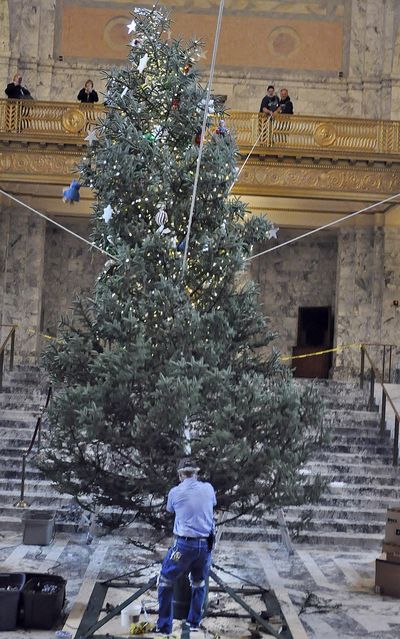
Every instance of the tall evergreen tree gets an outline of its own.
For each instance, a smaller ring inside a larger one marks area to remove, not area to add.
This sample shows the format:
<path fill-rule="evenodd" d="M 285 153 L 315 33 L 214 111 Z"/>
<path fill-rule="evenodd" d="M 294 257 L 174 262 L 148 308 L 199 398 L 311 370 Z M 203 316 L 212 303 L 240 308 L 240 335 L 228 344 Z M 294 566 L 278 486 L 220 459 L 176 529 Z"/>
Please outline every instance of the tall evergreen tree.
<path fill-rule="evenodd" d="M 169 17 L 158 10 L 135 9 L 129 65 L 109 72 L 107 86 L 107 112 L 97 131 L 97 139 L 88 150 L 81 167 L 81 182 L 91 187 L 95 194 L 93 239 L 116 258 L 108 261 L 98 279 L 91 299 L 77 299 L 72 317 L 63 321 L 60 339 L 45 353 L 45 363 L 56 389 L 50 412 L 50 428 L 40 464 L 61 489 L 91 507 L 112 507 L 161 528 L 166 524 L 165 494 L 176 481 L 176 460 L 190 449 L 199 461 L 202 474 L 216 486 L 219 506 L 237 516 L 248 512 L 257 515 L 272 507 L 311 499 L 319 485 L 307 483 L 297 470 L 322 439 L 321 416 L 313 390 L 297 388 L 271 348 L 272 335 L 260 310 L 254 284 L 240 284 L 237 278 L 254 243 L 266 240 L 271 224 L 265 217 L 246 216 L 246 205 L 228 194 L 236 176 L 237 150 L 233 136 L 209 118 L 185 273 L 182 268 L 189 211 L 199 150 L 198 140 L 206 103 L 206 90 L 200 86 L 195 64 L 201 50 L 198 41 L 186 45 L 171 38 Z"/>

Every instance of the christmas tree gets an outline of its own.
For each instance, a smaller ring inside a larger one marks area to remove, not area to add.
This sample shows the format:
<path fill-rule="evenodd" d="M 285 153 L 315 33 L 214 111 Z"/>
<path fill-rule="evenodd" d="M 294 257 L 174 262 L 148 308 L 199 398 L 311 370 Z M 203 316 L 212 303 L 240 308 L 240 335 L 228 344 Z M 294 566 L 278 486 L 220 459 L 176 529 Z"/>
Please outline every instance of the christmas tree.
<path fill-rule="evenodd" d="M 318 481 L 307 483 L 298 470 L 313 450 L 320 445 L 323 436 L 317 398 L 310 389 L 297 388 L 271 348 L 273 336 L 260 310 L 255 286 L 238 278 L 255 243 L 267 240 L 271 225 L 265 216 L 247 216 L 246 205 L 228 195 L 236 176 L 237 150 L 232 134 L 213 117 L 209 116 L 190 238 L 186 236 L 204 111 L 212 111 L 194 65 L 201 52 L 199 41 L 185 44 L 171 38 L 169 17 L 157 9 L 135 9 L 129 29 L 132 33 L 128 67 L 109 72 L 107 86 L 107 112 L 94 135 L 81 167 L 81 183 L 91 187 L 95 193 L 93 241 L 113 256 L 105 265 L 90 299 L 77 299 L 72 316 L 63 321 L 60 338 L 45 353 L 45 364 L 56 389 L 49 416 L 50 426 L 40 464 L 61 490 L 75 496 L 86 508 L 112 510 L 163 528 L 168 522 L 165 511 L 166 493 L 177 482 L 176 469 L 178 458 L 191 451 L 199 463 L 202 477 L 213 482 L 220 508 L 235 517 L 245 514 L 259 515 L 275 506 L 311 500 L 318 491 Z M 186 248 L 188 265 L 183 269 Z"/>

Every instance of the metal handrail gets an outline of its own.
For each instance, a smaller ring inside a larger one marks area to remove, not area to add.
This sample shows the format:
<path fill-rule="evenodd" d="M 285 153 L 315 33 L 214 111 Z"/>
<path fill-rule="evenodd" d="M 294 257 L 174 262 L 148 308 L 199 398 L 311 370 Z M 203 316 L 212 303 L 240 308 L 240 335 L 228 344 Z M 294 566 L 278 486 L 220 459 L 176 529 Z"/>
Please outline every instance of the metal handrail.
<path fill-rule="evenodd" d="M 15 325 L 2 325 L 2 327 L 10 327 L 8 334 L 0 346 L 0 391 L 2 390 L 4 365 L 5 354 L 5 350 L 8 343 L 10 340 L 10 347 L 9 370 L 12 371 L 14 364 L 15 340 L 15 334 L 17 326 Z"/>
<path fill-rule="evenodd" d="M 386 426 L 386 405 L 388 401 L 395 415 L 394 439 L 393 446 L 393 456 L 392 458 L 393 466 L 397 466 L 399 459 L 399 434 L 400 414 L 395 405 L 385 385 L 384 378 L 385 367 L 383 363 L 382 374 L 376 366 L 366 348 L 367 344 L 361 344 L 361 351 L 360 387 L 362 390 L 364 383 L 365 359 L 366 357 L 371 368 L 369 396 L 368 405 L 368 410 L 375 410 L 375 383 L 377 382 L 382 387 L 380 431 L 383 436 Z M 394 345 L 375 344 L 375 346 L 388 347 L 392 348 Z M 390 374 L 389 376 L 389 384 L 390 382 Z"/>
<path fill-rule="evenodd" d="M 22 458 L 21 485 L 20 493 L 20 497 L 19 501 L 15 504 L 17 507 L 26 508 L 30 506 L 25 500 L 25 491 L 26 469 L 26 462 L 27 458 L 31 452 L 37 438 L 38 450 L 40 450 L 41 438 L 41 427 L 43 416 L 47 408 L 51 398 L 52 392 L 52 386 L 50 385 L 48 389 L 45 405 L 40 409 L 40 413 L 37 420 L 34 432 L 32 436 L 31 441 L 27 450 L 23 453 Z"/>

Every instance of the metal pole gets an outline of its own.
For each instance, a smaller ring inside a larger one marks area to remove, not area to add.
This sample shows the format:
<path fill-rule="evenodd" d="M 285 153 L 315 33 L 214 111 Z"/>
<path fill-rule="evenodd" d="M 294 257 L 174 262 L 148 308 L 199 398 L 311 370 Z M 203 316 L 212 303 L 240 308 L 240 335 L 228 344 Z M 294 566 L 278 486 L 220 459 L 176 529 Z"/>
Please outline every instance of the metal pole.
<path fill-rule="evenodd" d="M 365 354 L 364 347 L 362 344 L 361 349 L 361 357 L 360 376 L 360 388 L 363 389 L 364 381 L 365 358 Z"/>
<path fill-rule="evenodd" d="M 15 341 L 15 327 L 13 327 L 11 335 L 10 357 L 9 370 L 11 371 L 13 370 L 14 362 Z"/>
<path fill-rule="evenodd" d="M 392 345 L 390 345 L 389 350 L 389 368 L 388 383 L 391 383 L 391 376 L 392 358 Z"/>
<path fill-rule="evenodd" d="M 3 384 L 3 376 L 4 358 L 4 351 L 1 351 L 0 354 L 0 390 L 2 390 Z"/>
<path fill-rule="evenodd" d="M 235 591 L 219 578 L 213 570 L 210 570 L 209 575 L 218 585 L 224 589 L 227 594 L 243 608 L 248 612 L 250 616 L 256 620 L 258 624 L 272 636 L 278 638 L 278 634 L 272 626 L 249 606 L 242 598 L 237 595 Z"/>
<path fill-rule="evenodd" d="M 380 433 L 383 437 L 386 427 L 386 393 L 383 387 L 382 389 L 382 395 L 381 412 L 380 429 Z"/>
<path fill-rule="evenodd" d="M 386 345 L 384 345 L 383 347 L 383 351 L 382 368 L 382 383 L 384 383 L 385 379 L 385 374 L 386 356 Z"/>
<path fill-rule="evenodd" d="M 40 415 L 39 420 L 37 438 L 37 447 L 38 451 L 40 451 L 41 445 L 41 429 L 42 415 Z"/>
<path fill-rule="evenodd" d="M 393 456 L 393 466 L 397 466 L 398 464 L 399 448 L 399 420 L 396 414 L 395 419 L 395 430 L 394 435 Z"/>
<path fill-rule="evenodd" d="M 374 395 L 375 377 L 375 373 L 373 369 L 371 367 L 370 387 L 370 391 L 368 404 L 367 409 L 370 411 L 374 411 L 375 405 Z"/>
<path fill-rule="evenodd" d="M 27 508 L 29 504 L 25 501 L 24 496 L 25 486 L 26 464 L 26 453 L 24 453 L 22 459 L 21 487 L 20 494 L 20 499 L 15 505 L 16 507 L 23 508 Z"/>

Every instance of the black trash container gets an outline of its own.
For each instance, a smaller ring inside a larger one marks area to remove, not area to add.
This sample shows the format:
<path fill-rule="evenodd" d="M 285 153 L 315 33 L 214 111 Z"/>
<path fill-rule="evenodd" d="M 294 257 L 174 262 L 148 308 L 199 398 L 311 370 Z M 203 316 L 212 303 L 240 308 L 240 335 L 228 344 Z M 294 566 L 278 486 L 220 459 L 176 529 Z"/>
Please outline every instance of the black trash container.
<path fill-rule="evenodd" d="M 174 582 L 173 595 L 173 617 L 177 620 L 186 620 L 188 616 L 190 608 L 192 591 L 188 574 L 183 574 Z M 208 598 L 209 578 L 206 578 L 206 594 L 203 606 L 202 614 L 205 615 L 208 603 Z"/>
<path fill-rule="evenodd" d="M 22 592 L 22 623 L 25 628 L 45 629 L 50 630 L 54 625 L 60 619 L 65 600 L 66 580 L 60 576 L 45 574 L 37 574 L 26 581 L 25 585 Z"/>
<path fill-rule="evenodd" d="M 189 612 L 191 601 L 191 588 L 188 574 L 184 574 L 174 582 L 173 595 L 173 617 L 177 620 L 186 620 Z"/>
<path fill-rule="evenodd" d="M 21 592 L 25 582 L 25 575 L 20 573 L 0 573 L 0 631 L 11 630 L 15 630 L 17 623 L 17 618 L 20 600 Z"/>

